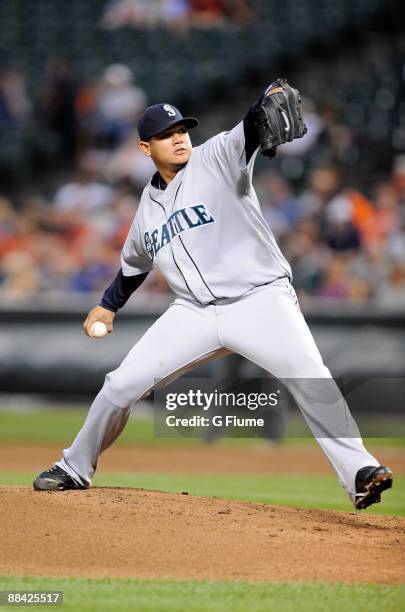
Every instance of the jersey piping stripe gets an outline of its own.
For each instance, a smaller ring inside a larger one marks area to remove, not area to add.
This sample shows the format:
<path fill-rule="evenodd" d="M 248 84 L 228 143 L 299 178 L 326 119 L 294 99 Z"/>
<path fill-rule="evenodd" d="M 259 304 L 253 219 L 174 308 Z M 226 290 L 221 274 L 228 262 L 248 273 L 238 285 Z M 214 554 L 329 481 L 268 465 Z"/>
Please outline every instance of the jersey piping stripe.
<path fill-rule="evenodd" d="M 203 277 L 197 265 L 188 251 L 183 242 L 180 235 L 178 236 L 183 247 L 192 262 L 196 269 L 202 281 L 210 293 L 215 299 L 219 299 L 211 290 L 206 282 Z"/>
<path fill-rule="evenodd" d="M 203 277 L 197 265 L 188 251 L 184 244 L 180 235 L 179 233 L 178 235 L 179 239 L 183 247 L 190 259 L 197 271 L 202 281 L 214 299 L 219 299 L 211 290 L 210 288 Z M 173 215 L 175 202 L 178 194 L 178 192 L 181 186 L 182 182 L 181 181 L 176 191 L 175 196 L 173 201 L 172 210 L 171 212 Z"/>
<path fill-rule="evenodd" d="M 170 240 L 170 247 L 173 259 L 174 262 L 185 283 L 186 286 L 190 293 L 195 297 L 198 302 L 198 303 L 202 304 L 195 294 L 194 293 L 190 288 L 183 273 L 178 264 L 175 258 L 171 242 Z M 166 221 L 167 223 L 167 216 L 166 211 L 162 204 L 156 200 L 149 194 L 150 198 L 163 209 L 165 215 Z M 177 196 L 177 191 L 176 194 Z"/>

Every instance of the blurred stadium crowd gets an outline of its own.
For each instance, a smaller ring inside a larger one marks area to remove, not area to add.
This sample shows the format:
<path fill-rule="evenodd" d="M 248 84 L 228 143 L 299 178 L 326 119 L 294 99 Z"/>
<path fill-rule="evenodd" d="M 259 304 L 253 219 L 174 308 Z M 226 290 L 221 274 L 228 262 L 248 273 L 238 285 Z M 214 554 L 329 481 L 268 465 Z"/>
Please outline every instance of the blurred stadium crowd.
<path fill-rule="evenodd" d="M 216 27 L 221 26 L 228 21 L 244 24 L 253 18 L 253 12 L 244 0 L 159 0 L 155 1 L 145 0 L 112 0 L 107 5 L 100 21 L 102 27 L 112 30 L 127 26 L 131 27 L 147 27 L 152 28 L 162 24 L 174 32 L 185 32 L 194 27 Z"/>
<path fill-rule="evenodd" d="M 137 121 L 147 103 L 156 103 L 155 92 L 136 79 L 130 62 L 105 65 L 96 78 L 79 77 L 81 66 L 65 57 L 49 55 L 42 79 L 34 91 L 29 85 L 29 68 L 10 62 L 0 67 L 0 129 L 3 136 L 0 148 L 0 289 L 3 300 L 14 301 L 45 292 L 102 292 L 118 271 L 120 250 L 140 199 L 141 190 L 154 170 L 152 164 L 137 150 Z M 281 147 L 274 161 L 258 159 L 255 183 L 264 214 L 283 251 L 292 264 L 295 286 L 303 304 L 307 298 L 362 303 L 371 301 L 386 306 L 405 304 L 405 154 L 405 56 L 400 42 L 387 39 L 377 44 L 365 41 L 363 50 L 329 59 L 328 67 L 309 58 L 294 82 L 304 93 L 305 118 L 310 130 L 306 138 Z M 122 27 L 155 27 L 168 22 L 182 28 L 215 27 L 227 20 L 248 26 L 254 19 L 254 2 L 185 1 L 151 3 L 132 0 L 117 0 L 105 6 L 97 27 L 112 30 Z M 210 100 L 202 119 L 203 129 L 197 136 L 206 138 L 216 132 L 221 106 Z M 152 274 L 139 291 L 168 293 L 167 284 L 158 274 Z M 242 118 L 247 108 L 240 102 L 219 129 L 227 129 Z M 259 92 L 250 85 L 244 88 L 244 97 L 252 103 Z M 16 145 L 19 149 L 20 164 L 11 164 Z M 333 71 L 335 82 L 327 81 Z"/>

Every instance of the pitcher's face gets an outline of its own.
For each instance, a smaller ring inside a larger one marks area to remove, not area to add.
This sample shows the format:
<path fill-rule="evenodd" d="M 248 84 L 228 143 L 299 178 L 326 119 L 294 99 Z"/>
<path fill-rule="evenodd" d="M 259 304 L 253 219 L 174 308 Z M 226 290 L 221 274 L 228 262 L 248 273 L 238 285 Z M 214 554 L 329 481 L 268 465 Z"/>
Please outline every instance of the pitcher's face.
<path fill-rule="evenodd" d="M 151 157 L 157 167 L 163 168 L 177 166 L 182 166 L 187 163 L 191 155 L 192 150 L 192 146 L 189 134 L 185 126 L 180 124 L 170 128 L 159 134 L 153 137 L 147 142 L 141 141 L 140 146 L 144 154 Z"/>

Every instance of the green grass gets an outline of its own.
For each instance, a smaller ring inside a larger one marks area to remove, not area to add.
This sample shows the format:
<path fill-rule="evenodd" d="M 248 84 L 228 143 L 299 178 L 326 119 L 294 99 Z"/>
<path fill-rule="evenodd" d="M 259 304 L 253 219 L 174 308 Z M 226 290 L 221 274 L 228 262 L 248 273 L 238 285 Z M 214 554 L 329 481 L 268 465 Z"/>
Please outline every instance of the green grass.
<path fill-rule="evenodd" d="M 110 610 L 148 612 L 200 612 L 204 611 L 221 612 L 308 612 L 340 612 L 345 609 L 353 612 L 400 612 L 405 610 L 405 586 L 370 585 L 318 584 L 275 582 L 178 581 L 174 580 L 86 579 L 75 578 L 61 579 L 56 578 L 0 577 L 0 590 L 62 590 L 64 594 L 64 607 L 55 609 L 82 611 L 99 611 Z M 36 610 L 50 610 L 49 606 L 36 606 Z"/>
<path fill-rule="evenodd" d="M 70 442 L 75 436 L 83 424 L 86 414 L 86 410 L 72 409 L 59 409 L 28 412 L 0 412 L 0 442 L 44 442 L 61 443 Z M 153 420 L 145 418 L 131 418 L 127 426 L 116 444 L 125 444 L 143 441 L 154 440 L 153 431 Z"/>
<path fill-rule="evenodd" d="M 83 409 L 68 409 L 58 408 L 54 410 L 50 409 L 24 412 L 0 411 L 0 442 L 27 442 L 38 443 L 45 442 L 65 445 L 71 442 L 83 424 L 87 411 Z M 144 416 L 140 417 L 135 412 L 121 435 L 115 444 L 120 445 L 139 443 L 162 445 L 197 445 L 202 443 L 200 439 L 178 438 L 155 438 L 154 433 L 154 420 Z M 367 439 L 366 443 L 375 446 L 386 446 L 405 447 L 405 437 L 393 437 Z M 308 433 L 304 423 L 300 421 L 302 426 L 299 431 L 303 437 L 286 438 L 285 443 L 291 445 L 301 444 L 312 445 L 316 443 Z M 221 444 L 242 447 L 258 443 L 257 438 L 228 438 L 221 440 Z"/>
<path fill-rule="evenodd" d="M 286 477 L 270 475 L 181 475 L 155 474 L 136 474 L 108 475 L 99 474 L 94 481 L 95 486 L 114 486 L 119 482 L 120 486 L 137 487 L 161 491 L 176 492 L 186 491 L 193 495 L 206 496 L 216 496 L 221 498 L 307 508 L 321 508 L 348 511 L 353 511 L 351 503 L 343 489 L 338 484 L 333 476 L 290 476 Z M 365 512 L 373 514 L 396 515 L 405 516 L 405 478 L 401 477 L 395 488 L 384 494 L 384 504 L 375 505 Z"/>
<path fill-rule="evenodd" d="M 187 490 L 190 494 L 202 496 L 216 496 L 222 498 L 307 508 L 320 508 L 347 511 L 353 511 L 350 501 L 333 476 L 319 476 L 311 475 L 301 476 L 247 475 L 191 475 L 118 473 L 110 474 L 101 472 L 94 478 L 93 486 L 131 487 L 178 493 Z M 372 514 L 405 516 L 405 477 L 396 477 L 394 489 L 384 493 L 382 504 L 373 506 L 364 512 Z M 4 473 L 0 472 L 0 485 L 30 485 L 36 474 Z"/>

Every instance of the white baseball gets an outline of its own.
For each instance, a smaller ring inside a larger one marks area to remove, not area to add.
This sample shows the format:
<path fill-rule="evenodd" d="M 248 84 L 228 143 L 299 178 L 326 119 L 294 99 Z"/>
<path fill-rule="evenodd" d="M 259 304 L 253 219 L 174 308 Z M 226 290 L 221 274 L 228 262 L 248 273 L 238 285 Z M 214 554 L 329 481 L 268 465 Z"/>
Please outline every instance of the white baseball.
<path fill-rule="evenodd" d="M 107 335 L 108 331 L 107 327 L 105 323 L 100 321 L 95 321 L 91 327 L 91 333 L 93 337 L 97 338 L 101 338 Z"/>

